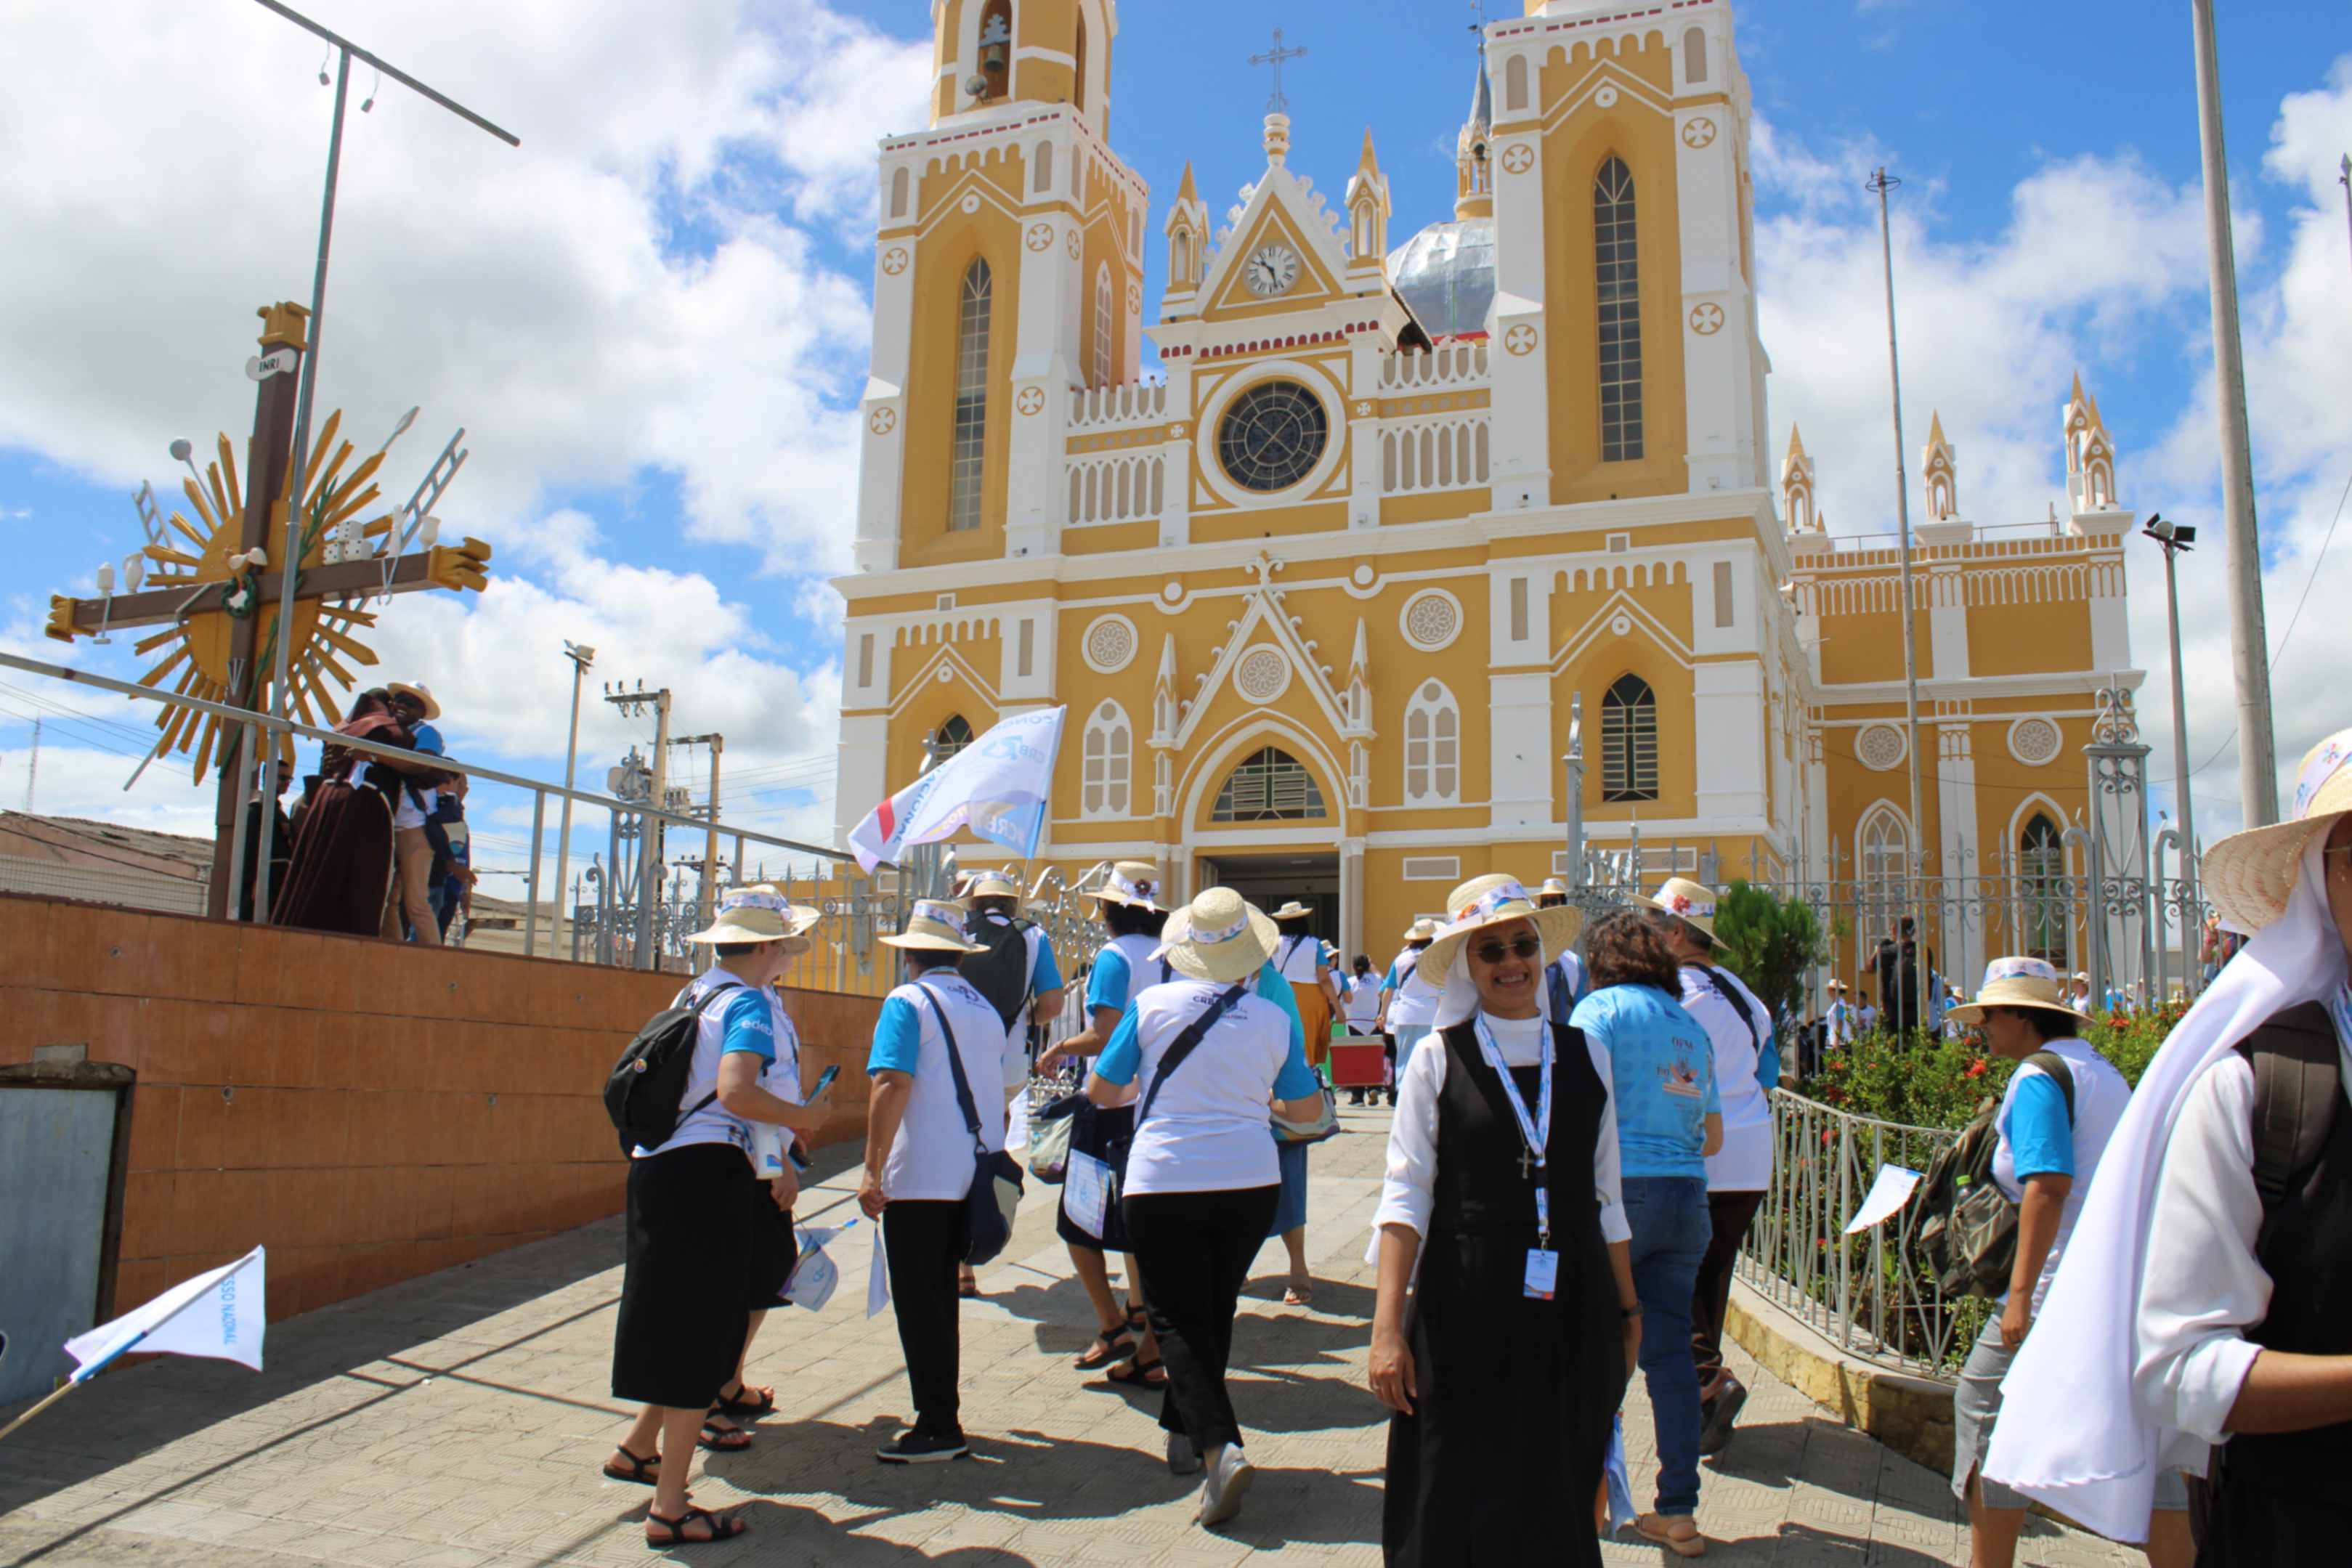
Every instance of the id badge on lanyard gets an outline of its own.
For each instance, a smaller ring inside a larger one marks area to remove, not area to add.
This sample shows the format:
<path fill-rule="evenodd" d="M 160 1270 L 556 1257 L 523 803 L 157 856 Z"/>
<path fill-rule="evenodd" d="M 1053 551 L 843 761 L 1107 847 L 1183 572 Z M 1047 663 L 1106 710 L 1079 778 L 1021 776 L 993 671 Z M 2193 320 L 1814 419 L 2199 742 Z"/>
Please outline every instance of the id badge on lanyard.
<path fill-rule="evenodd" d="M 1559 1253 L 1550 1247 L 1547 1155 L 1552 1108 L 1554 1042 L 1547 1030 L 1540 1058 L 1540 1077 L 1538 1105 L 1532 1116 L 1483 1018 L 1476 1023 L 1476 1034 L 1486 1060 L 1497 1075 L 1523 1140 L 1522 1172 L 1532 1176 L 1538 1220 L 1538 1245 L 1528 1251 L 1523 1281 L 1523 1297 L 1535 1300 L 1553 1300 L 1557 1291 Z"/>

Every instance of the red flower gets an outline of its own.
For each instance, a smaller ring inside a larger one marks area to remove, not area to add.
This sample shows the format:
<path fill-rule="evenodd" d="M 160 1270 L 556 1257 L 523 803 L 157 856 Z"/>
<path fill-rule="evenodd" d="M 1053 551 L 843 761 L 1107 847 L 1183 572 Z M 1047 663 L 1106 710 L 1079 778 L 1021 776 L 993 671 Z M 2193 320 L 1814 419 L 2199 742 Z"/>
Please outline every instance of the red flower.
<path fill-rule="evenodd" d="M 1984 1058 L 1977 1058 L 1972 1061 L 1964 1076 L 1969 1079 L 1979 1078 L 1987 1071 L 1988 1063 Z"/>

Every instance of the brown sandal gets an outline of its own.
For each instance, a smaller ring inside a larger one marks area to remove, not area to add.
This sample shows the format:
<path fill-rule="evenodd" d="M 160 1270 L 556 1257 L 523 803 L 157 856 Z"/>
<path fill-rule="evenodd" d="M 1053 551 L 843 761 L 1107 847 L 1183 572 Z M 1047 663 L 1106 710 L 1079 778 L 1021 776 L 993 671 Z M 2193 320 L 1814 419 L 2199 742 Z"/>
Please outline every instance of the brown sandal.
<path fill-rule="evenodd" d="M 665 1518 L 647 1509 L 646 1519 L 649 1525 L 660 1525 L 670 1532 L 668 1539 L 657 1541 L 648 1536 L 647 1546 L 659 1549 L 704 1544 L 735 1538 L 746 1532 L 749 1524 L 740 1518 L 733 1515 L 720 1516 L 704 1509 L 689 1505 L 685 1514 L 675 1520 Z M 686 1530 L 698 1520 L 702 1521 L 709 1533 L 698 1536 L 687 1534 Z"/>
<path fill-rule="evenodd" d="M 1093 1371 L 1133 1357 L 1136 1346 L 1124 1331 L 1114 1331 L 1109 1333 L 1098 1333 L 1091 1345 L 1073 1361 L 1072 1365 L 1076 1370 Z"/>
<path fill-rule="evenodd" d="M 1105 1375 L 1106 1380 L 1115 1385 L 1153 1390 L 1166 1387 L 1167 1378 L 1163 1359 L 1155 1359 L 1147 1363 L 1139 1358 L 1125 1364 L 1124 1370 L 1116 1365 Z"/>

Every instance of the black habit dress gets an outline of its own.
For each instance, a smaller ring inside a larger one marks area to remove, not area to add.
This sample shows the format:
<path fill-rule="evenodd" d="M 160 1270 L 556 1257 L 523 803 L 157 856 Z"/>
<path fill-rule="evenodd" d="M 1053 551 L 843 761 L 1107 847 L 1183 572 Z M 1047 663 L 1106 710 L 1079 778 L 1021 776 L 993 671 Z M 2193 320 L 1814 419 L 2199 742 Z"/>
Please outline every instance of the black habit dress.
<path fill-rule="evenodd" d="M 1601 1563 L 1593 1511 L 1615 1416 L 1626 1385 L 1620 1301 L 1601 1229 L 1592 1162 L 1607 1091 L 1593 1070 L 1581 1031 L 1554 1024 L 1554 1096 L 1546 1168 L 1559 1276 L 1552 1301 L 1529 1300 L 1523 1292 L 1527 1254 L 1538 1239 L 1532 1176 L 1521 1175 L 1522 1135 L 1501 1084 L 1467 1021 L 1423 1042 L 1448 1052 L 1438 1111 L 1433 1203 L 1405 1331 L 1418 1385 L 1414 1414 L 1391 1417 L 1382 1534 L 1385 1562 L 1403 1566 Z M 1512 1070 L 1531 1115 L 1538 1103 L 1538 1068 Z"/>

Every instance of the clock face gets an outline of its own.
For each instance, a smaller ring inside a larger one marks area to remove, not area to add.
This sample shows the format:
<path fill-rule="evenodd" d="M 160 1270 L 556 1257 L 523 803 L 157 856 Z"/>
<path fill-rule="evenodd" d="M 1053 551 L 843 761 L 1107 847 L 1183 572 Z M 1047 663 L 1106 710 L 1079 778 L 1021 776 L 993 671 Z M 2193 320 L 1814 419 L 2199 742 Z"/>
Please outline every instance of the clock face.
<path fill-rule="evenodd" d="M 1276 244 L 1263 247 L 1249 258 L 1244 270 L 1244 278 L 1251 291 L 1261 297 L 1275 297 L 1286 292 L 1296 281 L 1300 268 L 1300 259 L 1295 251 L 1284 245 Z"/>

